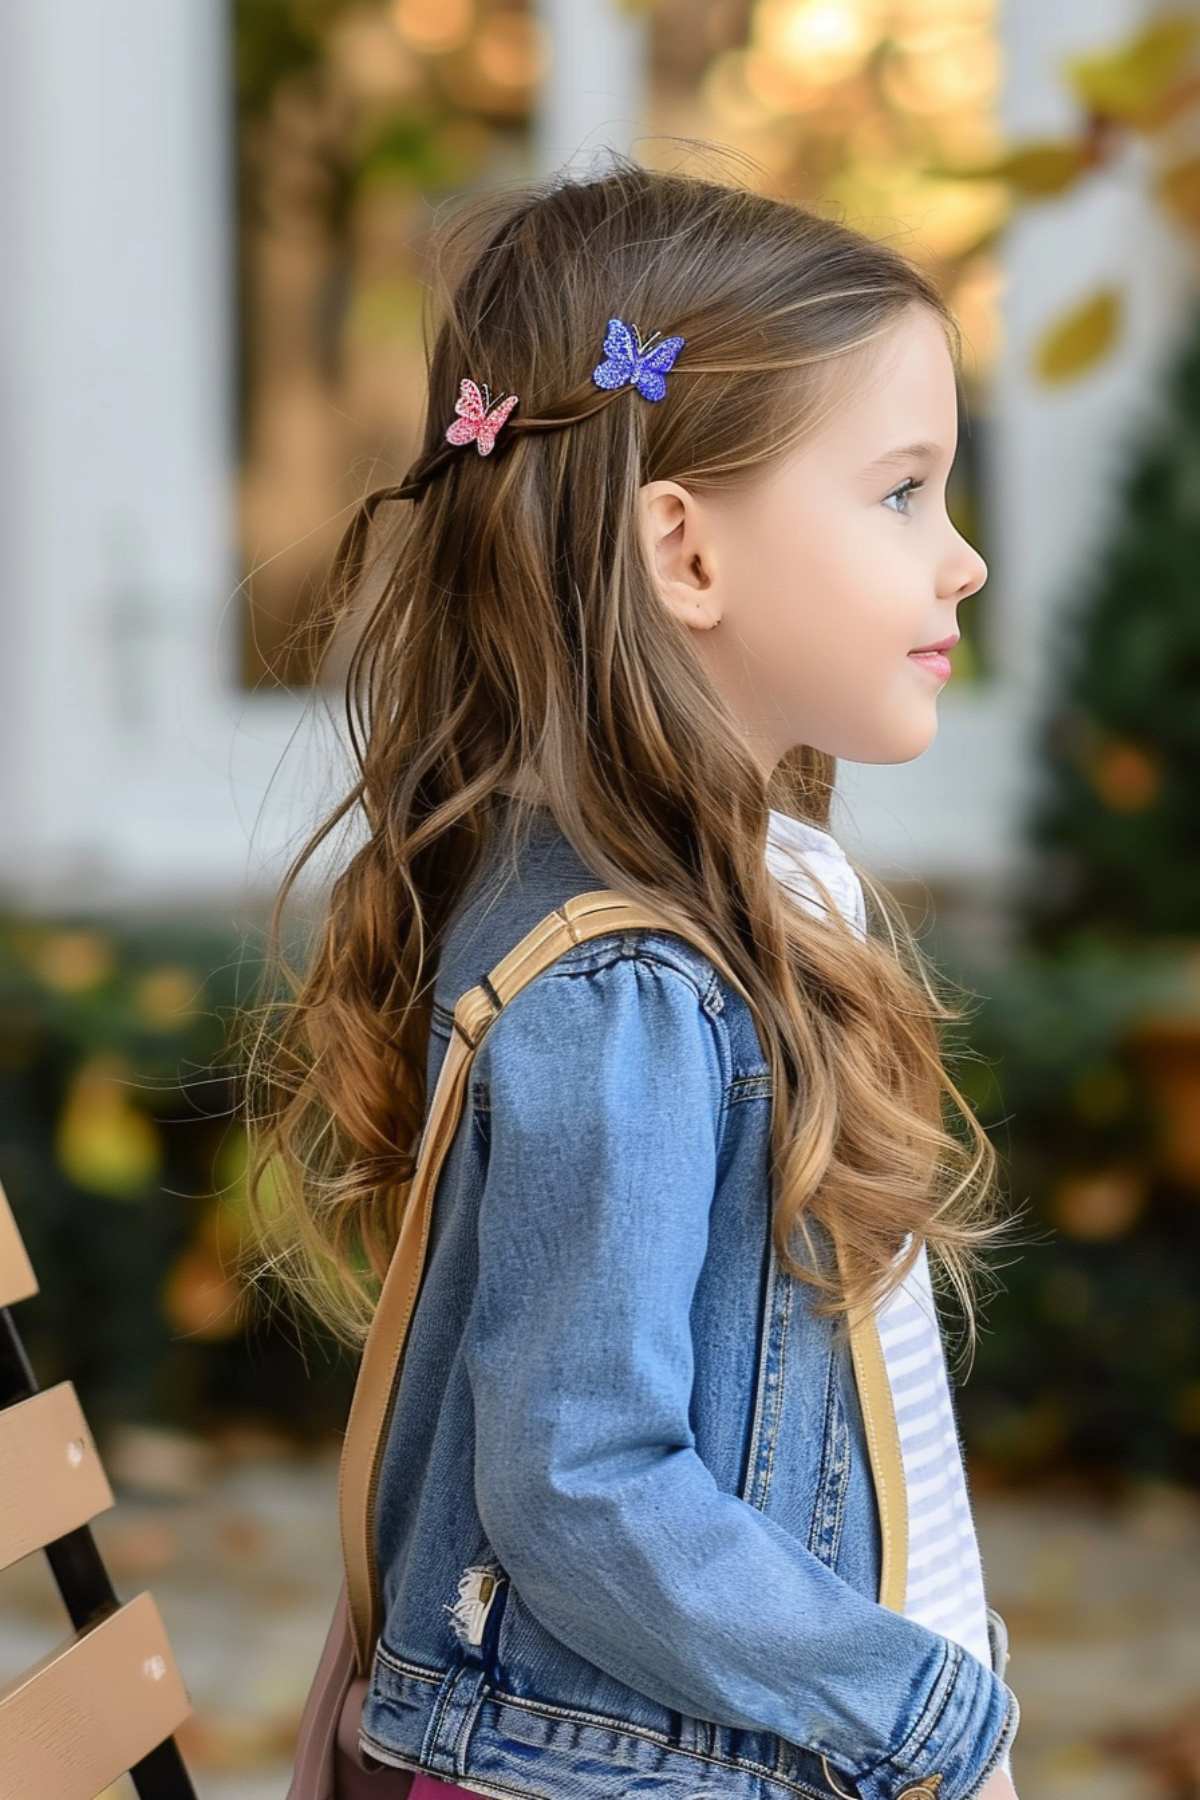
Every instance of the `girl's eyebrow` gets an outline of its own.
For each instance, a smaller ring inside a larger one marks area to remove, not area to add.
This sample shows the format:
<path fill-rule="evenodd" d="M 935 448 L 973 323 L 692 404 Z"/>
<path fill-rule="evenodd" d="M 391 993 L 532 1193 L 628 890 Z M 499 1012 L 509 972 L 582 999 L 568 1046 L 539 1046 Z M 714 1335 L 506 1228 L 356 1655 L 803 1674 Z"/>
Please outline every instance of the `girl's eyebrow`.
<path fill-rule="evenodd" d="M 884 467 L 901 464 L 914 460 L 930 463 L 935 462 L 941 453 L 941 445 L 928 441 L 921 441 L 895 448 L 885 453 L 866 466 L 864 473 Z"/>

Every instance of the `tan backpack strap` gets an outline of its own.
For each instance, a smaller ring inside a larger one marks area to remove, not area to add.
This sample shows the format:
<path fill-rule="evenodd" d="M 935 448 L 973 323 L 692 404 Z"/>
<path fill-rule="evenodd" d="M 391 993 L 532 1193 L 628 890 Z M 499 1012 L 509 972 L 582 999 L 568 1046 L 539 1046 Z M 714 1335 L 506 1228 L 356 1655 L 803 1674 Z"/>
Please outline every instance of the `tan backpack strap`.
<path fill-rule="evenodd" d="M 887 1371 L 874 1307 L 849 1324 L 849 1338 L 874 1485 L 881 1535 L 880 1604 L 902 1613 L 906 1606 L 908 1563 L 908 1504 L 900 1441 L 890 1381 Z M 841 1252 L 834 1241 L 841 1266 Z"/>
<path fill-rule="evenodd" d="M 615 890 L 595 890 L 567 900 L 537 923 L 479 984 L 461 995 L 454 1010 L 454 1027 L 428 1111 L 398 1238 L 363 1351 L 340 1459 L 339 1511 L 349 1613 L 359 1673 L 368 1674 L 381 1623 L 374 1539 L 375 1498 L 399 1370 L 424 1270 L 434 1197 L 442 1167 L 461 1118 L 470 1068 L 484 1035 L 501 1008 L 530 981 L 574 945 L 621 929 L 668 930 L 695 944 L 736 987 L 740 985 L 717 948 L 698 927 L 683 928 L 653 908 L 631 901 Z M 874 1422 L 868 1429 L 874 1475 L 884 1519 L 884 1603 L 903 1608 L 906 1553 L 906 1520 L 898 1435 L 873 1315 L 851 1329 L 863 1409 Z"/>

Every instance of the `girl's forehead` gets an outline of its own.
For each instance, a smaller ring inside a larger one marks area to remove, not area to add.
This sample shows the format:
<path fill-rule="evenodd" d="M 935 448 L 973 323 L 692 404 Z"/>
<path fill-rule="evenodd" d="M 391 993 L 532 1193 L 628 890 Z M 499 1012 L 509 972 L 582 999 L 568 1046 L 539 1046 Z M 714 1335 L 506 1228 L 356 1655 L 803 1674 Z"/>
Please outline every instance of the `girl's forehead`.
<path fill-rule="evenodd" d="M 903 462 L 902 451 L 925 446 L 925 461 L 952 456 L 957 439 L 957 387 L 953 358 L 938 320 L 929 314 L 924 320 L 907 318 L 885 337 L 849 354 L 836 391 L 824 409 L 826 416 L 811 442 L 814 449 L 843 451 L 865 468 L 881 457 Z"/>

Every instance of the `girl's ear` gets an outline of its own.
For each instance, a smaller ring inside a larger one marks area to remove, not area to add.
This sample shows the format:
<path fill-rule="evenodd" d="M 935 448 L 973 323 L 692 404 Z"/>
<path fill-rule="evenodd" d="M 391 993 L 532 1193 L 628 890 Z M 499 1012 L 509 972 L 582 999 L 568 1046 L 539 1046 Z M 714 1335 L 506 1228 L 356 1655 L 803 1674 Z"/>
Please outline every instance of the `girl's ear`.
<path fill-rule="evenodd" d="M 721 621 L 721 603 L 716 589 L 714 548 L 704 511 L 696 497 L 674 481 L 656 481 L 644 484 L 639 491 L 639 530 L 647 569 L 662 602 L 680 622 L 694 629 L 710 630 Z"/>

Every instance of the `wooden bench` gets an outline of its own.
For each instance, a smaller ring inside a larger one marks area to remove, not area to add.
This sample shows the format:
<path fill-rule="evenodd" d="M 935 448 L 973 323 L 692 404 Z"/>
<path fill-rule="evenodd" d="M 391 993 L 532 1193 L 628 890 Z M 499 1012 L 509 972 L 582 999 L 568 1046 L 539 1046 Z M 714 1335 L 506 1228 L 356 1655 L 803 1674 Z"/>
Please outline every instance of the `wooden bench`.
<path fill-rule="evenodd" d="M 0 1570 L 36 1550 L 43 1549 L 73 1628 L 71 1634 L 38 1662 L 0 1689 L 0 1800 L 92 1800 L 127 1772 L 141 1800 L 195 1800 L 195 1793 L 172 1734 L 192 1710 L 156 1605 L 148 1591 L 123 1604 L 118 1601 L 88 1522 L 113 1504 L 113 1496 L 71 1381 L 39 1390 L 9 1307 L 37 1292 L 37 1281 L 3 1190 L 0 1186 Z"/>

